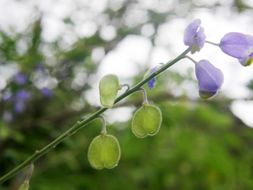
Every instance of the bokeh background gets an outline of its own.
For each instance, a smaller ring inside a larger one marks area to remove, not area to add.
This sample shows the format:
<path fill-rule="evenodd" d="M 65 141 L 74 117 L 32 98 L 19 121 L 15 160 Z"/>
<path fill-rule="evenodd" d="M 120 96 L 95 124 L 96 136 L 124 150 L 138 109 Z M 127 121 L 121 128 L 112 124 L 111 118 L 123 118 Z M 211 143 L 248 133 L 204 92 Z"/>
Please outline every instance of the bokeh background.
<path fill-rule="evenodd" d="M 98 83 L 100 78 L 107 73 L 113 73 L 118 75 L 122 83 L 134 84 L 142 79 L 145 72 L 155 66 L 166 62 L 185 50 L 183 42 L 183 31 L 187 24 L 197 17 L 201 19 L 208 40 L 217 43 L 226 32 L 240 32 L 253 35 L 253 0 L 194 0 L 190 1 L 176 0 L 47 0 L 40 1 L 32 0 L 0 0 L 0 171 L 2 175 L 24 160 L 36 150 L 44 146 L 54 139 L 78 120 L 99 109 Z M 108 131 L 119 139 L 122 150 L 122 155 L 119 165 L 115 169 L 98 171 L 91 168 L 87 159 L 87 149 L 92 139 L 100 133 L 101 125 L 100 121 L 94 121 L 35 163 L 35 170 L 31 180 L 31 190 L 93 190 L 102 189 L 107 190 L 120 189 L 145 190 L 164 189 L 247 190 L 253 189 L 253 130 L 253 103 L 252 98 L 253 80 L 253 67 L 242 67 L 237 60 L 222 53 L 218 47 L 206 44 L 202 51 L 193 55 L 194 60 L 207 59 L 224 72 L 225 82 L 219 95 L 209 101 L 203 101 L 198 96 L 198 87 L 194 72 L 194 65 L 187 60 L 182 60 L 159 77 L 155 88 L 148 91 L 149 100 L 161 108 L 163 116 L 162 128 L 156 136 L 143 139 L 136 139 L 129 128 L 133 113 L 142 103 L 141 94 L 136 93 L 117 105 L 114 109 L 107 111 L 104 115 L 108 123 Z M 0 186 L 1 190 L 16 190 L 26 175 L 22 172 Z"/>

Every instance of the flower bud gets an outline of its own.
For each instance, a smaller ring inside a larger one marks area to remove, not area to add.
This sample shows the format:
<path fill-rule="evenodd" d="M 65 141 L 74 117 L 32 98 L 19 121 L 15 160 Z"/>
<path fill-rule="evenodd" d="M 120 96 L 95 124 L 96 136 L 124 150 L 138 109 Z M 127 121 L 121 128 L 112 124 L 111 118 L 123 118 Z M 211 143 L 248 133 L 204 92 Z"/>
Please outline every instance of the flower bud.
<path fill-rule="evenodd" d="M 118 91 L 120 88 L 118 77 L 115 75 L 110 74 L 105 76 L 100 80 L 99 87 L 100 97 L 100 101 L 103 106 L 107 108 L 109 108 L 113 107 L 115 99 L 117 96 Z"/>
<path fill-rule="evenodd" d="M 207 99 L 215 95 L 222 85 L 224 80 L 223 73 L 217 68 L 212 65 L 209 61 L 205 60 L 202 60 L 195 64 L 195 73 L 198 80 L 199 89 L 199 93 L 201 98 Z"/>
<path fill-rule="evenodd" d="M 159 132 L 162 120 L 162 115 L 160 109 L 156 106 L 147 104 L 143 104 L 142 107 L 137 110 L 134 115 L 132 120 L 132 124 L 131 128 L 134 135 L 139 138 L 143 138 L 148 136 L 152 136 L 158 133 Z"/>
<path fill-rule="evenodd" d="M 154 78 L 150 79 L 147 83 L 147 85 L 150 90 L 154 88 L 156 85 L 156 81 L 157 83 L 156 78 L 155 76 Z M 158 67 L 156 67 L 158 66 L 154 67 L 147 72 L 145 73 L 144 78 L 144 79 L 148 77 L 152 74 L 157 71 Z"/>
<path fill-rule="evenodd" d="M 111 169 L 117 166 L 120 159 L 121 153 L 121 151 L 119 143 L 116 137 L 106 134 L 101 134 L 93 139 L 89 147 L 88 152 L 88 159 L 92 167 L 96 169 L 102 169 L 104 168 Z"/>

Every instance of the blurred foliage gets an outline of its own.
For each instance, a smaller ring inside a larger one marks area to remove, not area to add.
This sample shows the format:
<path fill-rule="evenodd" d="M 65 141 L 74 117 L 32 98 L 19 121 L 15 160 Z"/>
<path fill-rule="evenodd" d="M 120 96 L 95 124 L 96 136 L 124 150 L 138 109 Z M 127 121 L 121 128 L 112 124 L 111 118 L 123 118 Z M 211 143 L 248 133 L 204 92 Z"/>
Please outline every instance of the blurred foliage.
<path fill-rule="evenodd" d="M 121 145 L 122 155 L 119 166 L 112 170 L 105 170 L 97 171 L 91 168 L 86 157 L 89 144 L 93 138 L 98 135 L 102 124 L 98 121 L 94 121 L 78 133 L 66 140 L 55 149 L 35 163 L 35 170 L 31 180 L 31 190 L 42 190 L 115 189 L 149 190 L 158 189 L 204 189 L 208 190 L 231 189 L 237 189 L 244 190 L 253 189 L 253 154 L 251 150 L 253 142 L 253 131 L 234 116 L 228 108 L 231 102 L 226 97 L 208 102 L 203 102 L 197 99 L 192 101 L 184 91 L 180 96 L 174 96 L 175 86 L 180 86 L 186 81 L 192 82 L 191 70 L 186 77 L 174 72 L 168 72 L 159 78 L 158 84 L 153 91 L 148 91 L 149 99 L 161 108 L 163 116 L 163 122 L 161 130 L 156 136 L 138 140 L 130 131 L 130 120 L 123 123 L 112 123 L 109 127 L 109 132 L 117 136 Z M 1 118 L 0 125 L 0 174 L 2 175 L 24 160 L 36 150 L 44 146 L 68 128 L 78 119 L 97 109 L 87 100 L 85 95 L 91 89 L 94 82 L 94 76 L 100 64 L 92 59 L 92 51 L 96 48 L 103 48 L 105 54 L 113 50 L 119 41 L 129 34 L 140 34 L 142 26 L 146 23 L 151 23 L 154 27 L 154 33 L 150 37 L 153 45 L 158 26 L 163 23 L 174 18 L 176 14 L 184 16 L 191 7 L 180 13 L 171 8 L 166 12 L 158 12 L 156 7 L 145 10 L 149 18 L 131 25 L 126 22 L 127 15 L 132 14 L 131 10 L 138 8 L 138 1 L 122 1 L 122 5 L 115 9 L 108 7 L 101 15 L 106 18 L 106 23 L 98 24 L 98 30 L 104 25 L 114 25 L 117 35 L 113 40 L 104 40 L 98 31 L 89 37 L 80 38 L 70 46 L 62 47 L 60 38 L 50 43 L 45 42 L 42 36 L 42 15 L 23 33 L 10 34 L 0 30 L 0 58 L 1 68 L 16 66 L 18 71 L 7 79 L 7 85 L 1 90 L 0 113 Z M 0 186 L 1 190 L 15 190 L 25 180 L 22 173 Z M 136 94 L 128 98 L 128 102 L 120 105 L 140 107 L 141 102 L 141 95 Z M 235 0 L 231 6 L 236 7 L 239 12 L 251 8 L 245 1 Z M 142 72 L 134 78 L 132 82 L 137 82 L 143 78 L 145 67 Z M 63 22 L 71 26 L 74 21 L 70 18 L 65 18 Z M 180 7 L 183 1 L 175 1 Z M 216 3 L 210 9 L 220 5 Z M 251 81 L 249 88 L 253 89 Z M 23 82 L 22 76 L 26 77 Z"/>

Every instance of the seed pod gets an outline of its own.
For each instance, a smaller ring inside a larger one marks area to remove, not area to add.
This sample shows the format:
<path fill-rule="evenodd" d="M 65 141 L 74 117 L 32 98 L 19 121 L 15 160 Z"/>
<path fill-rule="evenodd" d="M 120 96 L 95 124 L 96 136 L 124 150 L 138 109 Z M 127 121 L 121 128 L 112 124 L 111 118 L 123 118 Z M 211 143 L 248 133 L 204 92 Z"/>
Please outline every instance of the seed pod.
<path fill-rule="evenodd" d="M 25 180 L 21 185 L 19 188 L 19 190 L 29 190 L 29 180 Z"/>
<path fill-rule="evenodd" d="M 104 168 L 111 169 L 117 166 L 120 159 L 121 153 L 120 146 L 118 141 L 117 138 L 111 135 L 103 134 L 101 134 L 93 139 L 89 147 L 88 152 L 88 159 L 92 167 L 96 169 L 102 169 Z"/>
<path fill-rule="evenodd" d="M 115 99 L 117 95 L 118 91 L 120 88 L 120 86 L 119 81 L 117 76 L 112 74 L 110 74 L 105 76 L 100 80 L 99 87 L 100 97 L 100 101 L 103 106 L 107 108 L 111 108 L 114 104 Z"/>
<path fill-rule="evenodd" d="M 143 106 L 136 111 L 134 115 L 132 120 L 132 124 L 131 128 L 134 135 L 139 138 L 143 138 L 148 136 L 152 136 L 156 134 L 160 129 L 161 124 L 162 120 L 162 115 L 160 110 L 157 106 L 151 105 L 147 104 L 143 104 Z"/>

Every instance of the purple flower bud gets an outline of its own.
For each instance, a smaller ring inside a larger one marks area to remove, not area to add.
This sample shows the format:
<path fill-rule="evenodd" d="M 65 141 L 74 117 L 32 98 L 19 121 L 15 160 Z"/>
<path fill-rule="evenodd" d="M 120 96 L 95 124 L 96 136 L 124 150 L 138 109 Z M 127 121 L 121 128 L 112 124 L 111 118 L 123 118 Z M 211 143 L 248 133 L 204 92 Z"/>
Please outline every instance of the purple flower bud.
<path fill-rule="evenodd" d="M 150 90 L 151 89 L 155 87 L 156 83 L 156 79 L 154 78 L 153 78 L 148 82 L 148 86 Z"/>
<path fill-rule="evenodd" d="M 212 65 L 209 61 L 205 60 L 202 60 L 195 64 L 195 72 L 198 82 L 199 87 L 199 91 L 200 97 L 206 99 L 211 97 L 215 95 L 222 85 L 224 79 L 223 74 L 220 69 L 217 68 Z"/>
<path fill-rule="evenodd" d="M 15 76 L 15 82 L 20 85 L 21 85 L 25 84 L 27 80 L 27 76 L 24 74 L 19 72 L 19 74 L 18 72 Z"/>
<path fill-rule="evenodd" d="M 48 89 L 47 87 L 43 87 L 41 90 L 41 93 L 46 97 L 52 97 L 53 95 L 53 94 L 52 90 Z"/>
<path fill-rule="evenodd" d="M 156 83 L 156 78 L 155 77 L 151 79 L 150 79 L 147 84 L 148 84 L 149 89 L 151 89 L 155 87 Z M 154 73 L 157 69 L 157 67 L 155 67 L 151 69 L 148 73 L 148 75 L 150 75 Z"/>
<path fill-rule="evenodd" d="M 191 51 L 191 53 L 195 53 L 196 51 L 200 51 L 201 48 L 203 48 L 205 42 L 206 36 L 205 36 L 203 27 L 199 26 L 201 25 L 201 20 L 199 19 L 195 19 L 194 21 L 189 24 L 186 28 L 184 32 L 184 44 L 190 47 Z"/>
<path fill-rule="evenodd" d="M 233 57 L 238 59 L 240 63 L 244 66 L 246 66 L 250 65 L 253 61 L 253 36 L 247 35 L 240 33 L 234 32 L 230 32 L 232 33 L 227 33 L 221 40 L 219 45 L 222 51 L 227 54 Z"/>

